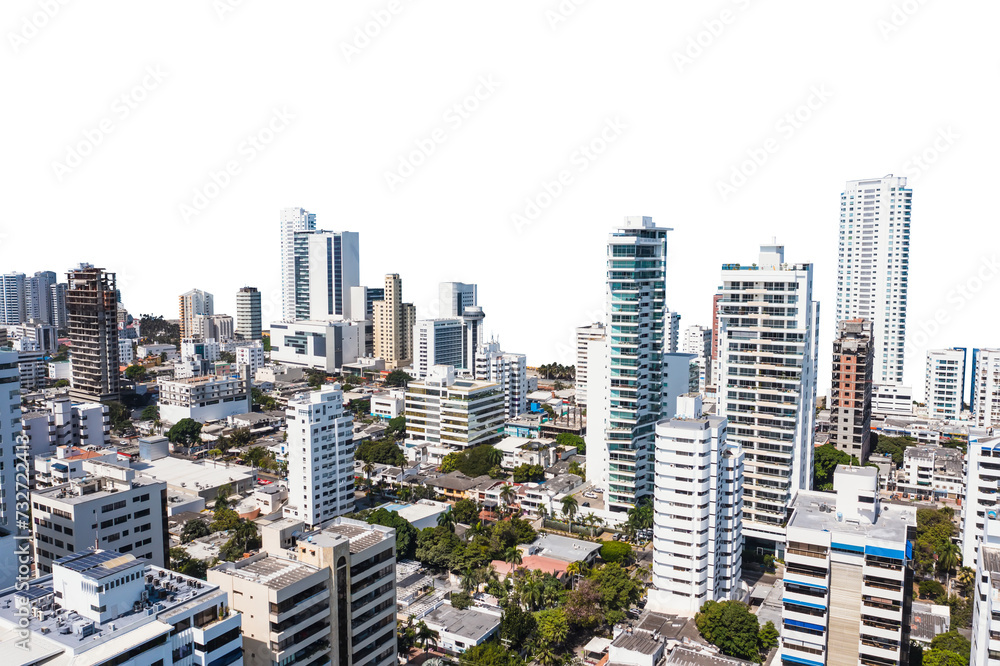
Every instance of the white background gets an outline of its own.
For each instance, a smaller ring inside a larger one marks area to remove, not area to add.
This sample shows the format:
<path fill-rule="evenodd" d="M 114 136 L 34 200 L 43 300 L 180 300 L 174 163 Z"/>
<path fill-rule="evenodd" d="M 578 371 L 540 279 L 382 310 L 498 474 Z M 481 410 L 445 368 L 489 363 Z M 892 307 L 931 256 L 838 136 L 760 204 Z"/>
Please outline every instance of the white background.
<path fill-rule="evenodd" d="M 84 260 L 117 272 L 127 310 L 176 318 L 178 294 L 196 286 L 216 294 L 216 311 L 235 314 L 235 292 L 247 283 L 264 291 L 265 320 L 279 312 L 278 209 L 297 205 L 317 214 L 319 228 L 361 232 L 362 282 L 376 287 L 387 272 L 398 272 L 419 316 L 435 315 L 438 281 L 478 282 L 488 328 L 508 351 L 528 353 L 529 363 L 572 362 L 572 328 L 598 318 L 603 302 L 603 262 L 605 235 L 626 215 L 648 215 L 674 230 L 669 239 L 668 305 L 682 314 L 682 326 L 708 323 L 722 262 L 753 263 L 760 243 L 776 235 L 790 262 L 815 262 L 815 295 L 821 302 L 820 391 L 827 391 L 834 316 L 839 195 L 846 179 L 908 174 L 914 193 L 907 381 L 922 395 L 924 348 L 998 345 L 997 278 L 990 269 L 969 299 L 956 293 L 998 250 L 995 193 L 997 142 L 997 3 L 900 0 L 660 2 L 452 1 L 278 2 L 258 0 L 152 3 L 6 0 L 1 21 L 3 209 L 0 271 L 59 271 Z M 564 168 L 573 182 L 527 226 L 517 227 L 511 218 Z M 447 139 L 393 192 L 384 177 L 439 127 Z M 572 161 L 573 152 L 596 137 L 610 118 L 628 126 L 582 173 Z M 770 137 L 778 149 L 725 200 L 717 187 Z M 181 213 L 231 159 L 241 170 L 194 216 Z M 249 161 L 246 138 L 266 128 L 276 109 L 287 109 L 295 118 Z M 480 76 L 499 84 L 458 127 L 446 119 L 450 107 L 475 93 Z M 798 110 L 806 119 L 789 135 L 782 118 Z M 816 89 L 830 94 L 811 111 L 799 109 Z M 102 121 L 112 130 L 87 149 Z M 930 336 L 912 335 L 931 328 L 936 316 L 946 321 Z M 933 162 L 922 169 L 911 161 L 926 151 Z M 89 152 L 67 171 L 71 154 Z M 149 68 L 165 73 L 159 82 L 146 74 Z"/>

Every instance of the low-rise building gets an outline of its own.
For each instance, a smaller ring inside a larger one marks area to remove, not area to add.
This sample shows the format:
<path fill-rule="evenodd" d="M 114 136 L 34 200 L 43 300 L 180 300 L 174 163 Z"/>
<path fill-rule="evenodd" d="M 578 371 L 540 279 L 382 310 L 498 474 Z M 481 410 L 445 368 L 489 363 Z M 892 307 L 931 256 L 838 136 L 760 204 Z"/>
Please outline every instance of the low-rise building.
<path fill-rule="evenodd" d="M 370 399 L 370 411 L 371 415 L 383 420 L 390 420 L 399 416 L 403 413 L 405 401 L 403 390 L 391 390 L 389 391 L 372 395 Z"/>
<path fill-rule="evenodd" d="M 314 368 L 330 373 L 340 370 L 345 364 L 352 363 L 365 356 L 365 329 L 369 324 L 363 321 L 304 321 L 272 323 L 270 330 L 271 336 L 271 361 L 294 366 Z"/>
<path fill-rule="evenodd" d="M 543 469 L 551 466 L 560 460 L 575 454 L 577 449 L 558 450 L 554 439 L 542 438 L 506 437 L 493 446 L 504 454 L 501 467 L 507 470 L 511 470 L 521 465 L 541 466 Z"/>
<path fill-rule="evenodd" d="M 232 612 L 226 593 L 210 583 L 162 569 L 132 555 L 106 550 L 89 550 L 69 555 L 53 563 L 51 574 L 29 581 L 25 589 L 9 589 L 0 598 L 0 652 L 10 663 L 67 666 L 79 664 L 113 664 L 177 666 L 242 666 L 244 662 L 240 635 L 242 615 Z"/>
<path fill-rule="evenodd" d="M 965 455 L 961 449 L 927 445 L 925 446 L 910 446 L 905 449 L 903 465 L 897 480 L 896 490 L 912 497 L 924 497 L 936 499 L 955 499 L 965 496 Z"/>
<path fill-rule="evenodd" d="M 84 461 L 118 462 L 118 455 L 116 450 L 104 449 L 97 451 L 87 450 L 76 447 L 62 446 L 56 449 L 55 453 L 38 455 L 34 456 L 35 487 L 45 487 L 68 483 L 71 479 L 81 478 L 87 474 L 84 468 Z M 121 465 L 127 467 L 127 462 Z"/>
<path fill-rule="evenodd" d="M 542 533 L 530 544 L 519 546 L 527 555 L 538 555 L 543 557 L 570 563 L 581 561 L 591 564 L 595 562 L 602 544 L 589 541 L 580 540 L 549 533 Z"/>
<path fill-rule="evenodd" d="M 244 376 L 201 376 L 182 379 L 158 381 L 160 417 L 163 422 L 174 424 L 185 418 L 190 418 L 202 423 L 210 421 L 224 420 L 233 415 L 241 414 L 251 411 L 250 380 Z"/>
<path fill-rule="evenodd" d="M 439 633 L 438 647 L 451 654 L 460 654 L 473 647 L 480 645 L 498 632 L 501 618 L 500 612 L 481 608 L 468 608 L 460 610 L 444 603 L 420 618 L 432 630 Z"/>

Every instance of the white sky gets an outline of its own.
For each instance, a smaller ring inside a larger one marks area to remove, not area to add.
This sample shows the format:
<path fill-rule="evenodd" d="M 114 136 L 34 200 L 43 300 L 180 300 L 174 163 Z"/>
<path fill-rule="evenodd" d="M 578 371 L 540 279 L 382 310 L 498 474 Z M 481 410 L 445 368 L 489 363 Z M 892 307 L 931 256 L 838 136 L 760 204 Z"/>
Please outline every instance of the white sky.
<path fill-rule="evenodd" d="M 377 286 L 386 272 L 399 272 L 420 317 L 434 314 L 439 280 L 478 282 L 488 328 L 509 351 L 528 353 L 530 363 L 571 362 L 572 327 L 594 320 L 603 303 L 603 256 L 606 233 L 626 215 L 648 215 L 674 230 L 669 241 L 668 301 L 686 324 L 710 324 L 711 300 L 724 262 L 753 263 L 760 242 L 777 235 L 790 262 L 815 262 L 815 295 L 821 302 L 820 392 L 828 391 L 840 192 L 846 179 L 915 173 L 909 326 L 913 335 L 941 312 L 946 321 L 930 339 L 917 338 L 906 368 L 906 379 L 922 394 L 924 348 L 998 345 L 997 277 L 990 267 L 977 293 L 961 299 L 956 293 L 998 250 L 996 212 L 987 206 L 997 153 L 997 3 L 848 0 L 834 3 L 746 0 L 699 3 L 563 1 L 576 11 L 552 27 L 560 2 L 271 1 L 57 3 L 43 15 L 44 2 L 6 0 L 0 66 L 5 219 L 0 225 L 0 270 L 64 270 L 82 260 L 117 271 L 128 311 L 177 317 L 177 295 L 195 286 L 215 293 L 217 311 L 235 314 L 235 290 L 248 283 L 264 291 L 265 312 L 278 313 L 278 210 L 293 205 L 317 213 L 320 228 L 361 232 L 362 281 Z M 564 169 L 572 181 L 532 223 L 518 229 L 510 219 Z M 384 175 L 439 128 L 445 141 L 392 191 Z M 724 201 L 717 184 L 770 138 L 775 141 L 764 165 Z M 229 160 L 240 169 L 202 211 L 186 220 L 181 211 Z M 344 55 L 359 28 L 390 8 L 397 10 L 363 49 Z M 259 152 L 244 143 L 274 120 L 276 108 L 294 115 Z M 464 119 L 448 109 L 476 91 L 481 76 L 498 84 Z M 573 152 L 599 135 L 610 120 L 608 150 L 590 160 Z M 819 91 L 809 118 L 795 129 L 779 122 Z M 66 154 L 88 135 L 102 139 L 77 165 Z M 677 59 L 699 35 L 705 47 L 687 63 Z M 907 161 L 927 150 L 934 163 L 922 170 Z"/>

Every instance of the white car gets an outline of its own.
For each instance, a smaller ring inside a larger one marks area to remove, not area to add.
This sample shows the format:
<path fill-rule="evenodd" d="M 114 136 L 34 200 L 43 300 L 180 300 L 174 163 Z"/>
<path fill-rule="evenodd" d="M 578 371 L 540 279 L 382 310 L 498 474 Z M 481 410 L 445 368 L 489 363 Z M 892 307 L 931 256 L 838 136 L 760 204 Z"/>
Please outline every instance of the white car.
<path fill-rule="evenodd" d="M 596 499 L 597 497 L 596 493 L 590 492 L 588 491 L 583 494 L 584 497 L 592 499 Z"/>

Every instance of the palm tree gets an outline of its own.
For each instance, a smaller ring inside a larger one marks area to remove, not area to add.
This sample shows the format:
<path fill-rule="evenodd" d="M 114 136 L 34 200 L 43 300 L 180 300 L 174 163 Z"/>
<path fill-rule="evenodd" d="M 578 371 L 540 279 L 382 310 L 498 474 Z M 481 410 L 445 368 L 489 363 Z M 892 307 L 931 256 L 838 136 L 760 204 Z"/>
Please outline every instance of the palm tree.
<path fill-rule="evenodd" d="M 478 579 L 478 571 L 471 568 L 471 567 L 467 567 L 462 571 L 461 586 L 464 593 L 471 594 L 478 591 L 479 580 Z"/>
<path fill-rule="evenodd" d="M 522 564 L 523 560 L 522 552 L 515 546 L 509 546 L 504 553 L 504 560 L 511 565 L 511 576 L 515 574 L 517 565 Z"/>
<path fill-rule="evenodd" d="M 428 642 L 437 647 L 439 638 L 439 633 L 436 631 L 429 628 L 423 620 L 418 622 L 416 636 L 421 648 L 426 651 Z"/>
<path fill-rule="evenodd" d="M 407 503 L 412 495 L 412 489 L 404 485 L 404 487 L 400 488 L 397 495 L 400 500 Z"/>
<path fill-rule="evenodd" d="M 566 495 L 561 502 L 562 513 L 568 519 L 570 532 L 572 535 L 572 525 L 574 516 L 578 513 L 578 501 L 573 495 Z"/>
<path fill-rule="evenodd" d="M 363 473 L 367 476 L 367 484 L 369 504 L 371 507 L 374 502 L 372 479 L 372 474 L 375 469 L 374 463 L 370 461 L 366 461 L 362 468 Z"/>
<path fill-rule="evenodd" d="M 509 484 L 505 484 L 500 492 L 500 500 L 504 503 L 506 511 L 511 511 L 511 507 L 517 497 L 517 494 L 513 487 Z"/>
<path fill-rule="evenodd" d="M 571 578 L 571 588 L 575 588 L 575 583 L 577 578 L 586 576 L 590 568 L 586 562 L 582 561 L 576 561 L 569 564 L 566 569 L 567 573 Z"/>
<path fill-rule="evenodd" d="M 438 527 L 445 527 L 450 531 L 454 533 L 456 521 L 453 513 L 450 509 L 438 515 L 437 520 Z"/>
<path fill-rule="evenodd" d="M 532 657 L 543 666 L 554 666 L 559 663 L 560 657 L 555 651 L 551 643 L 536 640 L 532 650 Z"/>
<path fill-rule="evenodd" d="M 544 522 L 548 515 L 548 512 L 545 506 L 539 506 L 537 510 L 537 514 L 542 522 L 543 527 L 544 526 Z"/>
<path fill-rule="evenodd" d="M 958 546 L 950 542 L 943 546 L 938 554 L 937 569 L 939 573 L 947 574 L 958 567 L 960 563 L 959 555 L 960 553 Z"/>
<path fill-rule="evenodd" d="M 416 632 L 413 624 L 414 616 L 410 613 L 405 624 L 401 621 L 397 621 L 397 650 L 400 656 L 406 656 L 416 643 Z"/>
<path fill-rule="evenodd" d="M 491 448 L 487 455 L 487 461 L 491 467 L 500 466 L 503 460 L 504 456 L 503 452 L 498 449 L 491 447 Z"/>

